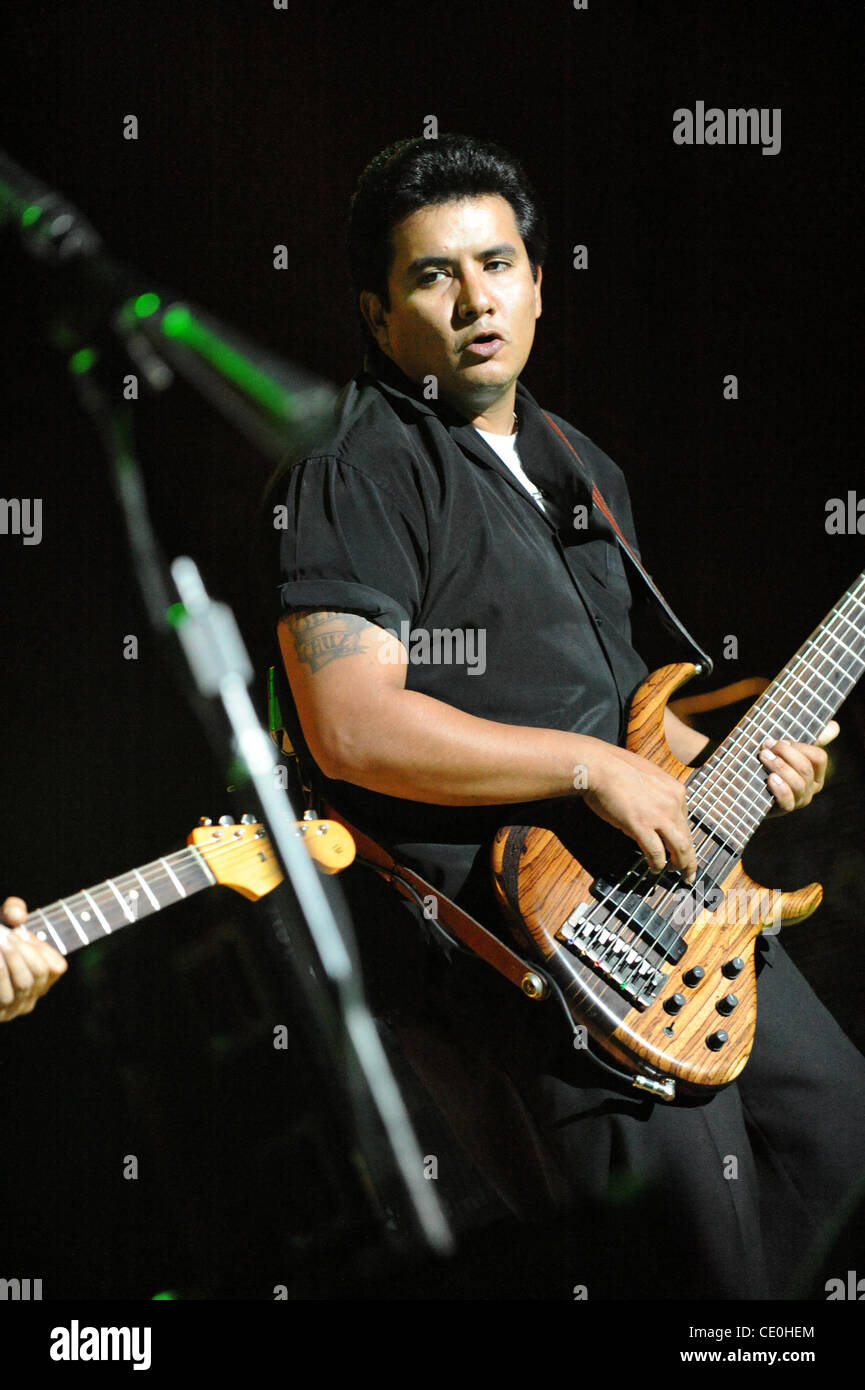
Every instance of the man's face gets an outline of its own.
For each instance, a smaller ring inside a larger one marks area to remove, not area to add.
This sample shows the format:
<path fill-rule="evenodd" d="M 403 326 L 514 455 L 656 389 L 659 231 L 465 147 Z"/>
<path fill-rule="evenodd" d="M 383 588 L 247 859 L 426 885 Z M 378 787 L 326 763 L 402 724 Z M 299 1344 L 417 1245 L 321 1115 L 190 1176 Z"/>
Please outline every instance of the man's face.
<path fill-rule="evenodd" d="M 510 429 L 515 383 L 528 358 L 541 308 L 540 267 L 535 281 L 510 203 L 496 194 L 424 207 L 395 225 L 391 233 L 394 255 L 389 277 L 389 309 L 385 309 L 375 294 L 362 295 L 361 306 L 381 348 L 412 381 L 419 383 L 432 374 L 437 380 L 439 396 L 472 421 Z"/>

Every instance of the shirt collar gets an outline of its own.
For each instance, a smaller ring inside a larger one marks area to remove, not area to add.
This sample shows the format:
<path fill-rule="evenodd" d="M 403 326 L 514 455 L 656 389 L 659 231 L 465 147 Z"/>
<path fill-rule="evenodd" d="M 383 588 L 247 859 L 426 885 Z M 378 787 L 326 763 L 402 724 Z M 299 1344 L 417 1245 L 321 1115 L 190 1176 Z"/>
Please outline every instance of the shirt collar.
<path fill-rule="evenodd" d="M 521 381 L 516 381 L 516 406 L 519 423 L 518 446 L 523 464 L 532 478 L 538 477 L 540 486 L 555 493 L 573 494 L 578 500 L 591 502 L 591 482 L 577 465 L 573 456 L 549 424 L 535 399 Z M 376 381 L 386 394 L 408 401 L 421 413 L 437 418 L 448 430 L 455 443 L 488 467 L 492 466 L 522 491 L 505 464 L 481 437 L 473 425 L 442 401 L 430 401 L 424 398 L 422 386 L 410 380 L 377 345 L 371 343 L 364 361 L 364 372 Z"/>
<path fill-rule="evenodd" d="M 368 346 L 364 359 L 363 371 L 395 394 L 409 398 L 425 413 L 436 414 L 448 424 L 452 421 L 458 425 L 474 427 L 444 402 L 435 401 L 432 405 L 424 395 L 422 386 L 410 380 L 398 367 L 393 360 L 381 351 L 375 343 Z M 516 385 L 517 397 L 539 409 L 534 399 L 519 380 Z"/>

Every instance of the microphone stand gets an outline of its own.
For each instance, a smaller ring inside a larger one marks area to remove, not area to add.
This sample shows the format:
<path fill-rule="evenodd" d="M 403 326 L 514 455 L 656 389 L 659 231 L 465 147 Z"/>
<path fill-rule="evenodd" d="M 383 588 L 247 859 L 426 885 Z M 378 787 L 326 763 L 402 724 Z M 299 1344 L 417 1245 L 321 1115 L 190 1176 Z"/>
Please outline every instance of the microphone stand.
<path fill-rule="evenodd" d="M 355 1127 L 374 1173 L 378 1166 L 371 1134 L 379 1123 L 406 1198 L 412 1223 L 426 1244 L 440 1256 L 453 1253 L 454 1239 L 435 1191 L 423 1175 L 423 1156 L 366 1001 L 351 947 L 353 934 L 341 889 L 330 883 L 327 892 L 296 832 L 297 814 L 275 776 L 278 765 L 272 743 L 258 721 L 247 689 L 254 673 L 231 608 L 209 598 L 194 560 L 182 556 L 167 567 L 150 521 L 144 482 L 134 449 L 131 409 L 99 380 L 100 339 L 119 344 L 153 390 L 165 390 L 177 369 L 272 458 L 283 458 L 319 436 L 330 419 L 335 395 L 331 387 L 257 349 L 207 316 L 175 300 L 167 303 L 152 291 L 133 292 L 141 279 L 105 257 L 99 237 L 70 204 L 0 155 L 0 219 L 19 223 L 26 248 L 60 273 L 52 337 L 68 351 L 81 405 L 93 420 L 105 452 L 150 624 L 161 639 L 175 633 L 188 668 L 183 684 L 224 767 L 239 756 L 247 770 L 278 858 L 294 895 L 314 953 L 340 1007 L 334 1010 L 329 993 L 311 986 L 310 952 L 300 932 L 292 936 L 289 956 L 342 1084 L 347 1087 L 355 1110 Z M 215 714 L 220 704 L 232 736 L 228 744 Z"/>

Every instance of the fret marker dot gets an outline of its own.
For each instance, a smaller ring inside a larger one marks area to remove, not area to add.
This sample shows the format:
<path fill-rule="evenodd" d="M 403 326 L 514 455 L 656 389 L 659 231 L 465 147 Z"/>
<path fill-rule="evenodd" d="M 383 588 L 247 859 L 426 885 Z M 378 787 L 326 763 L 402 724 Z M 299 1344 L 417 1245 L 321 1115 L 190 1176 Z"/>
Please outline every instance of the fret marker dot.
<path fill-rule="evenodd" d="M 90 920 L 90 913 L 87 911 L 82 911 L 80 915 L 80 920 L 85 922 Z"/>

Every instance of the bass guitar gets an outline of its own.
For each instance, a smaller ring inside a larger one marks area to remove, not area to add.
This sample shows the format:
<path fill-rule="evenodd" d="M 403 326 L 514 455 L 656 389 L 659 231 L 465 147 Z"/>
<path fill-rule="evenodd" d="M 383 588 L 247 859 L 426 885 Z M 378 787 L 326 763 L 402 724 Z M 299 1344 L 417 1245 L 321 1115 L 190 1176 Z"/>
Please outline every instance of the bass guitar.
<path fill-rule="evenodd" d="M 696 770 L 681 764 L 667 748 L 663 714 L 669 697 L 699 669 L 688 662 L 664 666 L 647 679 L 632 701 L 626 747 L 649 759 L 686 785 L 689 821 L 698 858 L 698 879 L 689 887 L 676 870 L 653 873 L 642 854 L 634 861 L 634 844 L 582 808 L 591 835 L 579 843 L 579 859 L 568 835 L 540 827 L 506 826 L 498 832 L 492 849 L 496 893 L 518 940 L 542 964 L 574 1027 L 583 1027 L 638 1088 L 672 1102 L 678 1087 L 694 1095 L 729 1085 L 745 1066 L 753 1043 L 757 1004 L 754 950 L 760 932 L 811 915 L 823 898 L 818 882 L 792 892 L 769 891 L 754 882 L 741 867 L 742 852 L 774 803 L 759 754 L 765 738 L 813 743 L 865 669 L 865 576 L 863 572 L 712 755 Z"/>
<path fill-rule="evenodd" d="M 215 826 L 207 820 L 191 832 L 185 848 L 30 913 L 26 924 L 32 934 L 67 955 L 217 883 L 232 889 L 253 901 L 265 896 L 282 881 L 282 872 L 264 827 L 245 815 L 239 825 L 226 815 Z M 315 863 L 326 873 L 340 872 L 355 858 L 355 844 L 345 827 L 333 821 L 306 819 L 297 823 L 297 830 Z"/>

